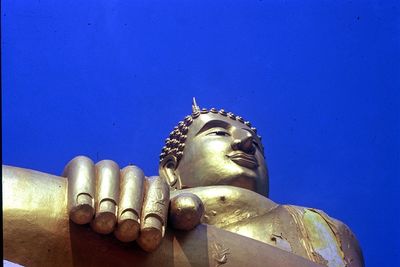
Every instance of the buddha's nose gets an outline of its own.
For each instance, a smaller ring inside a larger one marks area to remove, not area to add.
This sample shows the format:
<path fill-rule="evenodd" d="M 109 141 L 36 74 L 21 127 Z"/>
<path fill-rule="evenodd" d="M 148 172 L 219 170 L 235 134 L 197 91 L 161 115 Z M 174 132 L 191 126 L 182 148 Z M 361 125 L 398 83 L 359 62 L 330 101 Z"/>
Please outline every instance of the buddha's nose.
<path fill-rule="evenodd" d="M 233 140 L 232 144 L 231 145 L 234 150 L 240 150 L 246 153 L 251 154 L 255 154 L 255 148 L 253 142 L 254 141 L 252 136 L 253 135 L 250 134 L 246 135 L 241 138 Z"/>

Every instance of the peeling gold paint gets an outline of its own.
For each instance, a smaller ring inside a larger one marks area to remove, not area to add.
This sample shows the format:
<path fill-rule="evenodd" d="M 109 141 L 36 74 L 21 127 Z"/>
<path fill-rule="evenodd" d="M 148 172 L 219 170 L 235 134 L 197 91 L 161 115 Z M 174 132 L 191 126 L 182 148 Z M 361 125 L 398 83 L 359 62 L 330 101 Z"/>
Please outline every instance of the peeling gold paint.
<path fill-rule="evenodd" d="M 307 234 L 309 241 L 313 248 L 314 255 L 322 257 L 326 261 L 326 265 L 330 267 L 337 267 L 346 266 L 346 265 L 343 259 L 343 253 L 340 248 L 337 241 L 335 236 L 330 227 L 321 215 L 311 210 L 306 209 L 303 216 L 304 223 Z"/>
<path fill-rule="evenodd" d="M 289 212 L 291 215 L 300 234 L 300 241 L 304 248 L 307 254 L 308 258 L 315 262 L 319 263 L 323 263 L 318 260 L 318 259 L 313 252 L 314 251 L 312 246 L 307 237 L 307 232 L 305 228 L 305 226 L 302 219 L 304 212 L 302 208 L 300 208 L 293 206 L 285 206 L 285 207 Z"/>
<path fill-rule="evenodd" d="M 284 238 L 282 234 L 279 235 L 273 234 L 271 238 L 271 241 L 273 241 L 277 247 L 278 247 L 286 251 L 291 252 L 292 252 L 292 249 L 290 243 Z"/>

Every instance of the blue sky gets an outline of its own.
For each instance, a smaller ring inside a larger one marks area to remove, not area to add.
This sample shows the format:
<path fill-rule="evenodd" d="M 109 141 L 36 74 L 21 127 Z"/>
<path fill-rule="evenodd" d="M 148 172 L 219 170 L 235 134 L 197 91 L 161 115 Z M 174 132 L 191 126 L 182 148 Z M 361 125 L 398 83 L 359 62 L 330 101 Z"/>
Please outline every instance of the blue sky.
<path fill-rule="evenodd" d="M 200 106 L 223 108 L 245 117 L 257 127 L 263 138 L 270 175 L 270 196 L 274 201 L 318 208 L 347 223 L 359 239 L 367 266 L 394 266 L 399 264 L 399 217 L 398 199 L 400 167 L 399 147 L 400 29 L 399 3 L 395 1 L 124 1 L 8 1 L 2 1 L 2 140 L 3 164 L 24 167 L 60 175 L 65 164 L 76 155 L 83 154 L 95 160 L 112 159 L 122 166 L 133 163 L 141 167 L 147 175 L 157 174 L 158 156 L 164 140 L 177 122 L 191 111 L 191 98 L 195 95 Z"/>

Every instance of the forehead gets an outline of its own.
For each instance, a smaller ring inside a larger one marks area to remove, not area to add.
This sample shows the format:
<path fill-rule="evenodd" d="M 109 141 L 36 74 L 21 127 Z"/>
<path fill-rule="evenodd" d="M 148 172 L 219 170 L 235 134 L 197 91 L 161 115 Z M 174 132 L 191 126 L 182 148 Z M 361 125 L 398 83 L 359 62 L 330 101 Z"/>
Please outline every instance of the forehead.
<path fill-rule="evenodd" d="M 189 128 L 188 137 L 190 137 L 194 136 L 198 132 L 207 124 L 211 123 L 211 127 L 232 127 L 245 129 L 250 131 L 253 132 L 250 127 L 249 127 L 243 123 L 217 113 L 208 113 L 206 114 L 201 114 L 198 118 L 194 119 L 192 124 Z"/>

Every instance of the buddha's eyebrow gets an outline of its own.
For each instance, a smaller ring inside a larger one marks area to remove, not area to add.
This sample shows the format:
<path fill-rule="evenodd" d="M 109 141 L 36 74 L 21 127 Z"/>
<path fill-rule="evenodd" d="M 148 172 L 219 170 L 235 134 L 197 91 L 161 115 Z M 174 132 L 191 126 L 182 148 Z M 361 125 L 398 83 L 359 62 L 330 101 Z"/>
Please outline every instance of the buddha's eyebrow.
<path fill-rule="evenodd" d="M 223 128 L 228 130 L 231 126 L 230 124 L 224 121 L 220 120 L 210 120 L 212 121 L 208 121 L 196 134 L 196 136 L 207 130 L 218 127 L 219 128 Z"/>

